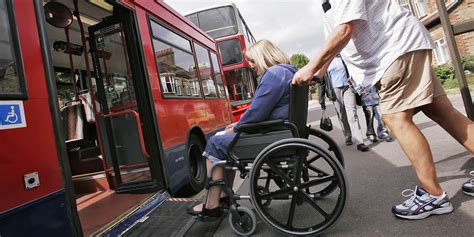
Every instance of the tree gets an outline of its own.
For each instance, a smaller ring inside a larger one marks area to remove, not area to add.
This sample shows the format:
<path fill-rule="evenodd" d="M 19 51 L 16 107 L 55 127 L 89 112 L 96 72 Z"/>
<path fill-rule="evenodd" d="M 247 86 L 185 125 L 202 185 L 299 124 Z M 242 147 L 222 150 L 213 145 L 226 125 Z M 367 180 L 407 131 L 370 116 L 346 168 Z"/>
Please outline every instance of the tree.
<path fill-rule="evenodd" d="M 293 54 L 290 59 L 291 60 L 291 64 L 295 66 L 296 68 L 300 69 L 304 66 L 309 62 L 309 58 L 303 54 L 301 54 L 295 53 L 297 54 Z"/>
<path fill-rule="evenodd" d="M 293 54 L 290 59 L 291 60 L 291 64 L 295 66 L 296 68 L 300 69 L 306 65 L 309 61 L 309 59 L 306 55 L 295 53 L 297 54 Z M 310 86 L 309 95 L 311 101 L 313 98 L 313 94 L 316 94 L 317 92 L 317 87 L 316 85 L 312 85 Z"/>

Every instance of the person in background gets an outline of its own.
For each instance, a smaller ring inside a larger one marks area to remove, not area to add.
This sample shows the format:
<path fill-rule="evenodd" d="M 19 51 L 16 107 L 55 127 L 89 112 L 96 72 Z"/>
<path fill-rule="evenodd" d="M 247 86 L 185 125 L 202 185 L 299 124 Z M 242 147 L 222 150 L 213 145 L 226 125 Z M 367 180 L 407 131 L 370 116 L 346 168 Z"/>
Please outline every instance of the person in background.
<path fill-rule="evenodd" d="M 322 5 L 325 27 L 330 33 L 321 49 L 309 63 L 295 74 L 292 82 L 297 85 L 310 83 L 315 74 L 322 76 L 332 59 L 340 52 L 346 62 L 358 91 L 373 86 L 377 87 L 380 98 L 380 106 L 385 124 L 389 127 L 415 170 L 419 183 L 403 203 L 392 207 L 392 213 L 397 217 L 405 219 L 422 219 L 434 214 L 447 214 L 454 210 L 447 193 L 442 189 L 438 179 L 430 147 L 425 137 L 413 120 L 413 116 L 420 111 L 437 123 L 470 152 L 474 154 L 474 123 L 454 108 L 443 89 L 432 68 L 432 51 L 434 44 L 427 30 L 417 17 L 399 5 L 397 1 L 387 0 L 323 0 Z"/>
<path fill-rule="evenodd" d="M 289 111 L 290 89 L 291 81 L 294 74 L 297 70 L 294 66 L 290 65 L 290 58 L 282 51 L 268 40 L 259 40 L 248 49 L 245 53 L 251 67 L 261 77 L 250 106 L 242 116 L 238 123 L 230 124 L 221 135 L 211 137 L 208 141 L 204 151 L 203 156 L 207 158 L 207 167 L 211 168 L 216 162 L 228 159 L 228 148 L 235 135 L 235 129 L 244 124 L 263 122 L 267 120 L 288 119 Z M 209 187 L 206 199 L 201 203 L 187 209 L 188 214 L 197 216 L 197 219 L 201 221 L 211 221 L 216 220 L 224 213 L 219 203 L 227 199 L 221 195 L 221 186 L 217 185 L 213 185 Z M 223 179 L 223 170 L 221 166 L 216 166 L 210 175 L 212 181 L 218 181 Z"/>
<path fill-rule="evenodd" d="M 326 81 L 324 77 L 323 79 L 318 81 L 317 83 L 318 91 L 318 99 L 322 110 L 325 111 L 326 109 L 326 105 L 325 101 L 326 97 Z"/>
<path fill-rule="evenodd" d="M 58 96 L 58 101 L 59 109 L 63 108 L 65 104 L 63 99 L 59 97 Z"/>
<path fill-rule="evenodd" d="M 377 142 L 377 138 L 389 142 L 393 141 L 393 139 L 389 133 L 382 119 L 382 116 L 380 111 L 379 100 L 380 99 L 378 95 L 375 87 L 371 87 L 363 91 L 361 95 L 361 103 L 364 113 L 366 121 L 366 128 L 367 126 L 366 135 L 367 139 L 372 142 Z M 377 133 L 375 133 L 374 126 L 374 117 L 377 121 Z"/>
<path fill-rule="evenodd" d="M 339 120 L 342 124 L 342 128 L 345 138 L 345 144 L 349 146 L 353 144 L 352 138 L 354 138 L 357 145 L 357 150 L 364 152 L 370 150 L 368 146 L 364 142 L 360 125 L 357 112 L 356 99 L 354 91 L 352 87 L 348 82 L 350 76 L 340 55 L 336 55 L 330 64 L 327 73 L 333 87 L 336 99 L 335 107 Z"/>

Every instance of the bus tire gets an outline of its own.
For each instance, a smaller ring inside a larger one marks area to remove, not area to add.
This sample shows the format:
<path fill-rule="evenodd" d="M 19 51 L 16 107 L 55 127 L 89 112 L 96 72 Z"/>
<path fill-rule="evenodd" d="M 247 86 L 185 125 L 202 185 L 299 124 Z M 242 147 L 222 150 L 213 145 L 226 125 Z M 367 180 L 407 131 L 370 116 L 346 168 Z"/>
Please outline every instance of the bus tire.
<path fill-rule="evenodd" d="M 205 186 L 207 181 L 206 160 L 202 155 L 204 150 L 204 146 L 198 136 L 191 134 L 188 141 L 187 150 L 187 168 L 190 179 L 190 181 L 183 191 L 188 194 L 194 194 L 200 192 Z"/>

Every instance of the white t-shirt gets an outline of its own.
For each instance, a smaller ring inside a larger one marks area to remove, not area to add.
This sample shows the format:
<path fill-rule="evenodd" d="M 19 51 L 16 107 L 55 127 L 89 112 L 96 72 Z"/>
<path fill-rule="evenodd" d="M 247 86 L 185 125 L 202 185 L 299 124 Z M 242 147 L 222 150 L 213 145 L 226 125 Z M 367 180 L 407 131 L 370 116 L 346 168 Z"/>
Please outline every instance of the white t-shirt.
<path fill-rule="evenodd" d="M 348 44 L 343 50 L 341 54 L 355 83 L 359 91 L 375 84 L 379 81 L 386 70 L 398 57 L 408 52 L 423 49 L 433 49 L 434 45 L 429 33 L 419 20 L 407 10 L 403 8 L 394 0 L 330 0 L 331 9 L 324 13 L 325 30 L 328 35 L 335 27 L 341 24 L 356 20 L 352 37 Z"/>

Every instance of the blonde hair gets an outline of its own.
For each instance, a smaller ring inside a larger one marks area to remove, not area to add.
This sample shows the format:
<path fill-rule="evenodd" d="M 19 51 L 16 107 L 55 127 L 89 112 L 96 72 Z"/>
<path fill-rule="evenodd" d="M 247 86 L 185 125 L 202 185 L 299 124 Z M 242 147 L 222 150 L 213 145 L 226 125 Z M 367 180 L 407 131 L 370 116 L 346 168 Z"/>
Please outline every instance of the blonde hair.
<path fill-rule="evenodd" d="M 279 64 L 290 64 L 290 59 L 286 53 L 285 53 L 272 43 L 268 40 L 263 39 L 258 41 L 254 44 L 244 53 L 248 60 L 253 60 L 255 64 L 257 70 L 257 74 L 261 74 L 270 67 Z"/>

